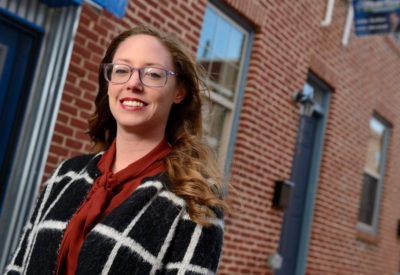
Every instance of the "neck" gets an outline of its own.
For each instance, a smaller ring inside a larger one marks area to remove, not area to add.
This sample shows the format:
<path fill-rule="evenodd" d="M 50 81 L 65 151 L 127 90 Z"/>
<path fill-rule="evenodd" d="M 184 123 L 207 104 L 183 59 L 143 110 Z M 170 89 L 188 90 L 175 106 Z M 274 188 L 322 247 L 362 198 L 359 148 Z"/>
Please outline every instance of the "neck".
<path fill-rule="evenodd" d="M 160 143 L 164 137 L 164 135 L 155 136 L 149 137 L 145 137 L 120 131 L 117 131 L 116 140 L 116 150 L 114 163 L 112 169 L 114 173 L 118 172 L 132 163 L 138 160 L 146 155 Z"/>

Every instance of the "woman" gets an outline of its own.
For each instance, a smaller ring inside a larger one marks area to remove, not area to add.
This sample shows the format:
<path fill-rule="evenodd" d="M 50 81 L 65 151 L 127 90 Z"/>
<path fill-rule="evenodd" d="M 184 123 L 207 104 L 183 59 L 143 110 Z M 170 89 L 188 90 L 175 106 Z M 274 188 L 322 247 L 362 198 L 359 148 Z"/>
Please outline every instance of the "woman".
<path fill-rule="evenodd" d="M 221 251 L 223 232 L 222 209 L 227 207 L 221 196 L 221 181 L 215 164 L 207 148 L 201 141 L 201 108 L 200 89 L 202 85 L 200 72 L 178 41 L 172 35 L 164 35 L 149 27 L 137 27 L 122 33 L 111 42 L 100 67 L 99 76 L 99 91 L 95 102 L 96 111 L 89 119 L 89 134 L 95 146 L 96 154 L 80 156 L 65 161 L 59 165 L 45 185 L 33 214 L 27 225 L 21 241 L 7 270 L 7 274 L 211 274 L 216 272 Z"/>

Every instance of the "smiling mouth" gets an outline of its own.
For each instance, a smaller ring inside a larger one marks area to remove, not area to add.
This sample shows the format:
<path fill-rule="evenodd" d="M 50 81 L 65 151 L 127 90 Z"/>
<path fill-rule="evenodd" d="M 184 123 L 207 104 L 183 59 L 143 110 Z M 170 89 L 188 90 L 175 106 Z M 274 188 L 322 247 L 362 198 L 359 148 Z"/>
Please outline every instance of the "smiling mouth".
<path fill-rule="evenodd" d="M 143 102 L 131 100 L 125 100 L 120 102 L 122 103 L 122 104 L 129 107 L 142 107 L 146 105 Z"/>

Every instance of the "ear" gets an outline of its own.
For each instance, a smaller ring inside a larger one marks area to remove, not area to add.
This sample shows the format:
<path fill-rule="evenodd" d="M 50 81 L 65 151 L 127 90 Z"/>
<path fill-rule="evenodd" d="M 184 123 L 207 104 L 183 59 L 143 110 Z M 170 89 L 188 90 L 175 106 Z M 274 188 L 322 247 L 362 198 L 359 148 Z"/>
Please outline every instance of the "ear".
<path fill-rule="evenodd" d="M 186 96 L 187 92 L 187 90 L 185 86 L 181 86 L 180 88 L 179 86 L 178 92 L 177 92 L 173 101 L 176 104 L 178 104 L 183 101 Z"/>

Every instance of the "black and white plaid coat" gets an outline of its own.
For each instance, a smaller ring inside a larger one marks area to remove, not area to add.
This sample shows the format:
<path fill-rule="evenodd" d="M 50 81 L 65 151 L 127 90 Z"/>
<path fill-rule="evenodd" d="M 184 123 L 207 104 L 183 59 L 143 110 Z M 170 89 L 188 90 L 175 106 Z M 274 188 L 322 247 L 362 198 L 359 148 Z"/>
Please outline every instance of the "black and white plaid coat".
<path fill-rule="evenodd" d="M 87 236 L 80 251 L 76 274 L 215 274 L 217 269 L 222 247 L 223 229 L 222 215 L 212 221 L 212 226 L 204 227 L 193 222 L 189 217 L 184 200 L 170 191 L 168 177 L 165 172 L 154 177 L 144 179 L 130 197 L 106 216 L 100 223 L 95 226 Z M 100 173 L 96 166 L 100 158 L 100 154 L 75 157 L 60 164 L 46 183 L 31 218 L 26 225 L 22 238 L 6 270 L 6 274 L 54 274 L 60 245 L 66 226 L 83 201 L 95 179 Z"/>

